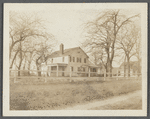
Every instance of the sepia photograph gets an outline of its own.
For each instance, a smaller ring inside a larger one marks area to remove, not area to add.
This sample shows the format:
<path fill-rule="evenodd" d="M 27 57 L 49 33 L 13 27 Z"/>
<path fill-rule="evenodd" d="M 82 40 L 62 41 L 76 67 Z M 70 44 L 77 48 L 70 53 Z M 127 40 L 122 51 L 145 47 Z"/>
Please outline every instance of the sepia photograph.
<path fill-rule="evenodd" d="M 31 3 L 27 4 L 23 3 L 4 3 L 4 22 L 3 57 L 3 116 L 147 116 L 147 3 L 72 3 L 68 4 L 48 3 Z"/>

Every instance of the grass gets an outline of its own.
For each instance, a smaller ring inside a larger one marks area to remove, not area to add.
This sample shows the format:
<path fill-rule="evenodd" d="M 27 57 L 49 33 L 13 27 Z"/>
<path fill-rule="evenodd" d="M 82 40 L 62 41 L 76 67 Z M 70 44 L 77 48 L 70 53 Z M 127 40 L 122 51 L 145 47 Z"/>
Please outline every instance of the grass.
<path fill-rule="evenodd" d="M 141 88 L 141 80 L 117 80 L 119 81 L 99 82 L 87 82 L 59 84 L 47 84 L 49 83 L 43 84 L 17 84 L 11 83 L 10 88 L 10 109 L 13 110 L 54 110 L 61 109 L 65 108 L 69 106 L 74 106 L 74 105 L 87 103 L 98 100 L 103 100 L 110 97 L 128 93 L 136 90 L 140 90 Z"/>

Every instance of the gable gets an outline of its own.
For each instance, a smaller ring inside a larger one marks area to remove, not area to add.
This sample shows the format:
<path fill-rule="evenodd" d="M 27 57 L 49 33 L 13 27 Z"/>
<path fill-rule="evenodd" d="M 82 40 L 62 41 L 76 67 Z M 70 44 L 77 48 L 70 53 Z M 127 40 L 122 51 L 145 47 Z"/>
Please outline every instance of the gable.
<path fill-rule="evenodd" d="M 88 55 L 80 48 L 76 49 L 75 49 L 71 51 L 69 51 L 68 55 L 70 56 L 79 57 L 83 57 L 88 58 Z"/>

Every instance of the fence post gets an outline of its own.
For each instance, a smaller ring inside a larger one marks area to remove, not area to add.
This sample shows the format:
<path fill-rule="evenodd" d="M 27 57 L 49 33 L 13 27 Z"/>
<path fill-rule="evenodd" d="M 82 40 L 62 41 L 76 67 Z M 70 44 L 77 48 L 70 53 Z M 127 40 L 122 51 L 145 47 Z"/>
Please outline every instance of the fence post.
<path fill-rule="evenodd" d="M 47 81 L 47 74 L 48 72 L 46 70 L 45 80 L 45 84 Z"/>
<path fill-rule="evenodd" d="M 104 82 L 106 79 L 106 71 L 105 69 L 104 76 Z"/>
<path fill-rule="evenodd" d="M 90 76 L 90 67 L 89 69 L 89 78 Z"/>
<path fill-rule="evenodd" d="M 116 78 L 118 81 L 118 69 L 117 72 L 117 78 Z"/>
<path fill-rule="evenodd" d="M 14 76 L 14 83 L 18 82 L 16 80 L 17 77 L 16 76 L 16 71 L 15 69 Z"/>

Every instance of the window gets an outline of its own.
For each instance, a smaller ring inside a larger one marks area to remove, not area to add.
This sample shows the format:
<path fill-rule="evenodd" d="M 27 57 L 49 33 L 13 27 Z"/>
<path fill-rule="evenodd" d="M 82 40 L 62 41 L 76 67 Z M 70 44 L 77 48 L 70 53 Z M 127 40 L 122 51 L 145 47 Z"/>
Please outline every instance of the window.
<path fill-rule="evenodd" d="M 78 71 L 85 72 L 85 68 L 83 67 L 78 67 Z"/>
<path fill-rule="evenodd" d="M 62 62 L 64 62 L 64 57 L 62 57 Z"/>
<path fill-rule="evenodd" d="M 73 71 L 73 67 L 71 67 L 71 71 Z"/>
<path fill-rule="evenodd" d="M 93 68 L 93 72 L 96 72 L 96 70 L 97 69 Z"/>
<path fill-rule="evenodd" d="M 81 57 L 80 59 L 80 64 L 81 62 Z"/>
<path fill-rule="evenodd" d="M 75 62 L 75 57 L 73 57 L 73 62 Z"/>
<path fill-rule="evenodd" d="M 53 64 L 53 59 L 51 61 Z"/>
<path fill-rule="evenodd" d="M 77 56 L 77 62 L 79 62 L 79 58 Z"/>
<path fill-rule="evenodd" d="M 85 72 L 85 68 L 83 66 L 83 72 Z"/>
<path fill-rule="evenodd" d="M 56 70 L 56 68 L 57 67 L 53 66 L 52 65 L 51 70 Z"/>
<path fill-rule="evenodd" d="M 70 63 L 71 61 L 71 55 L 70 57 Z"/>
<path fill-rule="evenodd" d="M 86 63 L 86 58 L 84 58 L 84 63 Z"/>

